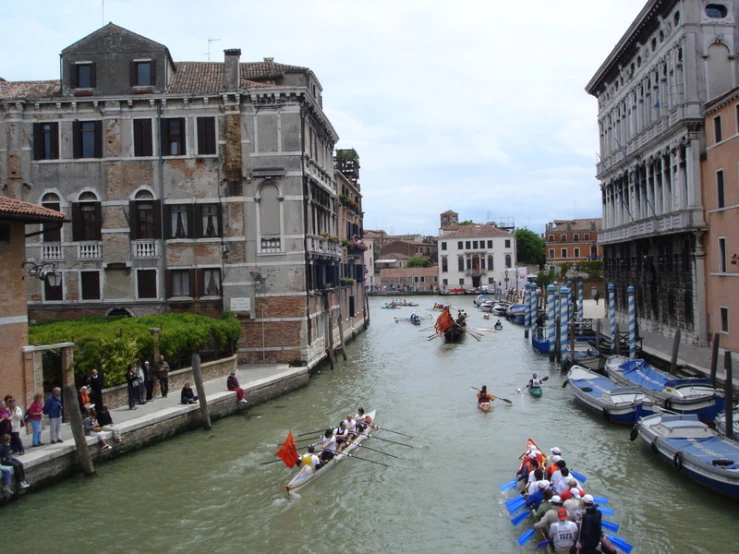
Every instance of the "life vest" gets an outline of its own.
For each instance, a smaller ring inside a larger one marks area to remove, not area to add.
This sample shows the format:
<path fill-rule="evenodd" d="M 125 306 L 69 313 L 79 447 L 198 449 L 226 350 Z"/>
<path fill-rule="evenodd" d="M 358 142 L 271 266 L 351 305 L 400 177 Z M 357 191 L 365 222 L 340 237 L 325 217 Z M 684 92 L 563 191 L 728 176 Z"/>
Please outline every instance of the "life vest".
<path fill-rule="evenodd" d="M 309 453 L 305 453 L 300 459 L 302 465 L 308 466 L 315 467 L 312 459 L 313 455 Z"/>
<path fill-rule="evenodd" d="M 537 388 L 541 387 L 541 382 L 538 378 L 536 379 L 532 379 L 531 383 L 531 387 L 533 388 Z"/>
<path fill-rule="evenodd" d="M 489 393 L 485 392 L 479 392 L 478 395 L 478 403 L 481 404 L 490 402 Z"/>
<path fill-rule="evenodd" d="M 334 432 L 334 436 L 337 438 L 342 437 L 347 433 L 346 429 L 342 429 L 339 427 L 340 428 L 336 428 Z"/>

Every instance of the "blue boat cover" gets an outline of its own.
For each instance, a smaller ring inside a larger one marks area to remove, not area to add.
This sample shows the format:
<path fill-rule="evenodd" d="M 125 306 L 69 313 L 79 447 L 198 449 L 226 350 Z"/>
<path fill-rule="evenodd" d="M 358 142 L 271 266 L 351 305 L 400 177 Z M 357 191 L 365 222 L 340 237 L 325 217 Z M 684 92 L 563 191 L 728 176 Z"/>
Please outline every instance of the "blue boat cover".
<path fill-rule="evenodd" d="M 672 382 L 676 380 L 675 376 L 670 374 L 653 368 L 642 359 L 634 359 L 622 364 L 619 368 L 624 378 L 636 385 L 652 390 L 659 391 L 663 391 L 668 382 Z"/>
<path fill-rule="evenodd" d="M 570 384 L 581 390 L 584 387 L 592 388 L 592 391 L 583 391 L 587 394 L 598 399 L 602 398 L 605 393 L 609 393 L 613 389 L 619 387 L 605 377 L 599 377 L 591 379 L 579 379 L 569 380 Z"/>
<path fill-rule="evenodd" d="M 717 437 L 702 437 L 700 438 L 668 438 L 663 440 L 678 450 L 694 456 L 707 464 L 711 465 L 713 460 L 732 460 L 735 464 L 739 463 L 739 445 Z"/>

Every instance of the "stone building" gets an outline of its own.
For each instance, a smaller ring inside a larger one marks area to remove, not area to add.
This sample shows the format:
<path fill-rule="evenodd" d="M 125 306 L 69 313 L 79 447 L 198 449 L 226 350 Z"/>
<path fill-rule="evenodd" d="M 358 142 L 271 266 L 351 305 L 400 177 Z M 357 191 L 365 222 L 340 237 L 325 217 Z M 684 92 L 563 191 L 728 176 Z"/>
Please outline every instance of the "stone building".
<path fill-rule="evenodd" d="M 435 266 L 425 268 L 389 268 L 380 270 L 380 278 L 379 285 L 381 290 L 386 291 L 413 292 L 424 291 L 430 292 L 433 291 L 438 291 L 438 268 Z"/>
<path fill-rule="evenodd" d="M 312 366 L 325 355 L 324 298 L 315 293 L 340 279 L 340 245 L 325 238 L 337 234 L 337 188 L 331 155 L 338 136 L 322 108 L 322 86 L 310 68 L 282 64 L 269 57 L 260 62 L 241 63 L 241 50 L 225 50 L 223 62 L 175 62 L 166 46 L 110 23 L 61 51 L 59 80 L 0 83 L 0 180 L 10 196 L 63 212 L 73 221 L 71 227 L 33 237 L 27 241 L 28 256 L 39 261 L 54 261 L 62 275 L 62 286 L 53 292 L 29 282 L 29 311 L 32 319 L 74 318 L 81 315 L 117 313 L 134 315 L 183 310 L 215 315 L 229 309 L 240 315 L 244 331 L 238 350 L 241 362 L 301 362 Z"/>
<path fill-rule="evenodd" d="M 417 255 L 430 262 L 435 263 L 438 255 L 435 239 L 432 241 L 403 240 L 393 240 L 384 244 L 381 248 L 380 253 L 383 258 L 389 258 L 396 254 L 401 254 L 410 258 Z"/>
<path fill-rule="evenodd" d="M 598 232 L 601 227 L 601 218 L 590 218 L 590 219 L 556 220 L 546 225 L 545 233 L 546 263 L 550 266 L 555 266 L 565 263 L 576 263 L 584 261 L 602 259 L 602 247 L 597 246 Z"/>
<path fill-rule="evenodd" d="M 720 334 L 720 349 L 739 353 L 739 266 L 739 145 L 739 87 L 734 89 L 708 102 L 705 110 L 706 152 L 702 163 L 703 201 L 708 229 L 703 238 L 705 254 L 706 304 L 708 332 L 711 337 L 716 333 Z"/>
<path fill-rule="evenodd" d="M 585 90 L 598 99 L 598 122 L 600 133 L 600 161 L 597 166 L 597 177 L 601 183 L 603 210 L 603 227 L 598 240 L 603 249 L 605 279 L 616 284 L 618 312 L 626 312 L 626 289 L 630 284 L 636 288 L 637 311 L 641 326 L 671 335 L 679 327 L 684 337 L 702 343 L 707 337 L 705 286 L 705 255 L 702 238 L 706 225 L 703 208 L 700 160 L 703 139 L 703 111 L 705 103 L 737 86 L 737 18 L 739 14 L 739 1 L 649 0 L 587 85 Z"/>
<path fill-rule="evenodd" d="M 57 274 L 54 263 L 26 263 L 27 225 L 42 224 L 44 232 L 55 232 L 61 229 L 66 219 L 63 213 L 26 202 L 0 196 L 0 280 L 2 284 L 0 291 L 0 377 L 2 398 L 8 394 L 20 400 L 19 405 L 29 406 L 35 392 L 42 392 L 41 383 L 35 383 L 36 376 L 33 371 L 26 371 L 22 348 L 28 345 L 28 319 L 26 293 L 27 286 L 36 286 L 53 291 L 57 286 Z"/>

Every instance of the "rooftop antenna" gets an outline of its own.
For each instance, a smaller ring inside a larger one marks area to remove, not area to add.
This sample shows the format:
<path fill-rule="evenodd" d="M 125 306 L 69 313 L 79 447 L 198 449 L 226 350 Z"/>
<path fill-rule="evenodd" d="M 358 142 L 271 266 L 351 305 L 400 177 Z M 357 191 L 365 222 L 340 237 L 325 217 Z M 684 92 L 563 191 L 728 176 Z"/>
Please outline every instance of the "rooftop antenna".
<path fill-rule="evenodd" d="M 105 17 L 104 14 L 104 10 L 105 0 L 101 0 L 102 4 L 102 9 L 101 22 L 101 26 L 104 26 L 104 21 Z"/>
<path fill-rule="evenodd" d="M 222 40 L 220 39 L 209 38 L 207 42 L 208 42 L 208 50 L 207 54 L 209 63 L 211 61 L 210 52 L 211 48 L 211 43 L 214 42 Z"/>

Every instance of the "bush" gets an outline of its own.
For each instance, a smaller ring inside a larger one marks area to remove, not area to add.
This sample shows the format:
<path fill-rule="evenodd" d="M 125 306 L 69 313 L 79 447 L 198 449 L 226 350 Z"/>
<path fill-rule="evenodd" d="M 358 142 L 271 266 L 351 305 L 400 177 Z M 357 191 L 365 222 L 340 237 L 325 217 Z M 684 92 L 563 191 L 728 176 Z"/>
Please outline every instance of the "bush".
<path fill-rule="evenodd" d="M 227 312 L 219 319 L 189 314 L 173 314 L 155 315 L 136 318 L 118 317 L 92 317 L 68 321 L 44 323 L 29 326 L 29 344 L 54 344 L 65 342 L 75 342 L 74 374 L 83 380 L 93 368 L 99 368 L 105 377 L 105 384 L 109 387 L 125 383 L 125 376 L 128 366 L 139 360 L 153 360 L 155 341 L 148 329 L 160 328 L 159 349 L 174 369 L 188 365 L 192 354 L 197 351 L 204 352 L 206 357 L 213 358 L 231 355 L 233 347 L 241 332 L 239 321 L 233 313 Z"/>

